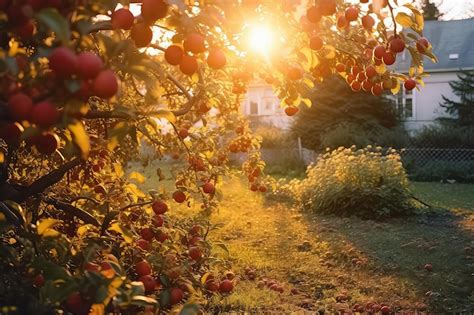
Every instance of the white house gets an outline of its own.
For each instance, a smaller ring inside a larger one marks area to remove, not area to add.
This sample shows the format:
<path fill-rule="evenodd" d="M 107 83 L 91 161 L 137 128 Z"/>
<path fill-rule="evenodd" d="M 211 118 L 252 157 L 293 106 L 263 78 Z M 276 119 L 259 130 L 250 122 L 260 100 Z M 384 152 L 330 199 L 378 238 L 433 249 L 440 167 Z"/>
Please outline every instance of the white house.
<path fill-rule="evenodd" d="M 241 107 L 243 114 L 249 118 L 251 122 L 262 124 L 268 124 L 283 129 L 287 129 L 290 127 L 292 119 L 285 114 L 283 109 L 280 106 L 280 101 L 274 93 L 272 86 L 262 81 L 248 86 L 246 96 L 242 103 Z"/>
<path fill-rule="evenodd" d="M 425 21 L 424 36 L 429 39 L 433 46 L 433 51 L 439 60 L 436 64 L 425 58 L 425 71 L 431 75 L 425 78 L 425 87 L 421 87 L 419 91 L 408 92 L 401 90 L 399 94 L 394 97 L 394 103 L 404 122 L 407 130 L 412 131 L 418 130 L 424 126 L 435 123 L 436 119 L 447 115 L 444 109 L 440 105 L 443 95 L 452 99 L 456 97 L 449 86 L 449 82 L 457 79 L 457 75 L 460 70 L 474 70 L 474 18 L 469 19 L 446 21 Z M 262 123 L 269 123 L 286 130 L 291 124 L 292 118 L 286 116 L 270 86 L 264 83 L 258 83 L 248 87 L 247 95 L 242 104 L 242 112 L 252 120 Z M 395 66 L 398 71 L 407 72 L 411 61 L 409 53 L 406 49 L 403 56 L 399 57 Z"/>
<path fill-rule="evenodd" d="M 446 21 L 425 21 L 424 36 L 429 39 L 433 46 L 433 51 L 438 59 L 438 63 L 433 63 L 429 60 L 425 59 L 424 65 L 425 71 L 431 75 L 425 78 L 425 87 L 420 87 L 420 91 L 414 90 L 414 93 L 406 93 L 402 90 L 396 98 L 395 104 L 403 118 L 407 130 L 413 131 L 434 123 L 438 117 L 447 117 L 446 110 L 439 105 L 443 102 L 442 95 L 451 99 L 456 98 L 449 85 L 450 81 L 458 80 L 457 75 L 461 70 L 474 70 L 474 18 L 469 19 Z M 398 71 L 407 72 L 411 61 L 406 50 L 403 56 L 396 62 L 396 68 Z"/>

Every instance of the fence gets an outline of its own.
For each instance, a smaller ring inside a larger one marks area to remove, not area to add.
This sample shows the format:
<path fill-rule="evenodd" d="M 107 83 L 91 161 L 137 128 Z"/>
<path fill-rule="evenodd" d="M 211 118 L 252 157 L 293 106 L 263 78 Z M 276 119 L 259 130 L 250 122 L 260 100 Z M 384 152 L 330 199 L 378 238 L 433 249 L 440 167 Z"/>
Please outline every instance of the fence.
<path fill-rule="evenodd" d="M 474 183 L 474 149 L 458 148 L 413 147 L 409 147 L 399 151 L 404 165 L 411 180 L 418 181 L 452 181 Z M 299 169 L 304 168 L 312 162 L 316 160 L 320 152 L 316 152 L 306 149 L 291 148 L 285 149 L 271 148 L 273 149 L 261 149 L 262 159 L 267 163 L 267 167 L 271 172 L 280 173 L 284 173 L 286 169 Z M 235 162 L 243 162 L 246 158 L 247 154 L 237 154 L 232 157 Z"/>
<path fill-rule="evenodd" d="M 409 147 L 401 151 L 402 161 L 411 179 L 421 181 L 440 181 L 455 180 L 461 182 L 474 182 L 474 149 L 456 148 L 441 148 L 425 147 L 421 148 Z"/>

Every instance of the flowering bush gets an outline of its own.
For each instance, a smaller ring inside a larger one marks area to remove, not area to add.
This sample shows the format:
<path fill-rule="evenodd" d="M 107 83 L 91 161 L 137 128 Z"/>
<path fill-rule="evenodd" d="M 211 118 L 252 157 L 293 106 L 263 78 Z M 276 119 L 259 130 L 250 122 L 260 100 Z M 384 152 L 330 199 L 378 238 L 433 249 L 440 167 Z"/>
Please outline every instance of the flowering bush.
<path fill-rule="evenodd" d="M 307 168 L 307 178 L 300 181 L 294 180 L 281 190 L 293 193 L 296 200 L 302 207 L 321 213 L 331 213 L 339 215 L 354 215 L 366 218 L 376 218 L 399 215 L 409 212 L 413 207 L 410 201 L 407 176 L 399 155 L 394 149 L 384 153 L 381 147 L 368 146 L 363 149 L 358 149 L 354 146 L 350 148 L 340 148 L 326 153 L 314 164 Z"/>

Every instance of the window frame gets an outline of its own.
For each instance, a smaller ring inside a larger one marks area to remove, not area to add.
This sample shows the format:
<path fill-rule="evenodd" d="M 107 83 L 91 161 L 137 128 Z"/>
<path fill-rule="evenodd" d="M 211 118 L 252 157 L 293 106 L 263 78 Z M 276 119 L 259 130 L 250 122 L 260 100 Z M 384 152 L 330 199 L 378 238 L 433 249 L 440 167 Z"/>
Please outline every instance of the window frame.
<path fill-rule="evenodd" d="M 402 85 L 398 93 L 390 96 L 390 99 L 393 103 L 393 105 L 399 116 L 402 121 L 411 121 L 416 120 L 416 96 L 415 98 L 416 93 L 416 89 L 412 90 L 411 93 L 407 93 L 406 89 Z M 412 115 L 407 117 L 406 115 L 407 107 L 406 108 L 407 103 L 407 99 L 411 99 L 411 109 Z M 400 106 L 399 102 L 400 96 L 402 101 L 401 106 L 401 112 L 400 110 Z"/>

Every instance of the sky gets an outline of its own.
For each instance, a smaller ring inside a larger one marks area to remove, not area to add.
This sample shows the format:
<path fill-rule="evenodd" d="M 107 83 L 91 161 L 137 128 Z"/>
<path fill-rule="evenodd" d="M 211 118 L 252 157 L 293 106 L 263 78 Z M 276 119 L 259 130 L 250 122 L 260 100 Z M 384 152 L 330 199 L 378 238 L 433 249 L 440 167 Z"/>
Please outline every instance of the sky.
<path fill-rule="evenodd" d="M 432 0 L 432 2 L 438 6 L 440 12 L 446 14 L 443 16 L 443 20 L 461 19 L 465 18 L 474 17 L 474 0 Z"/>

